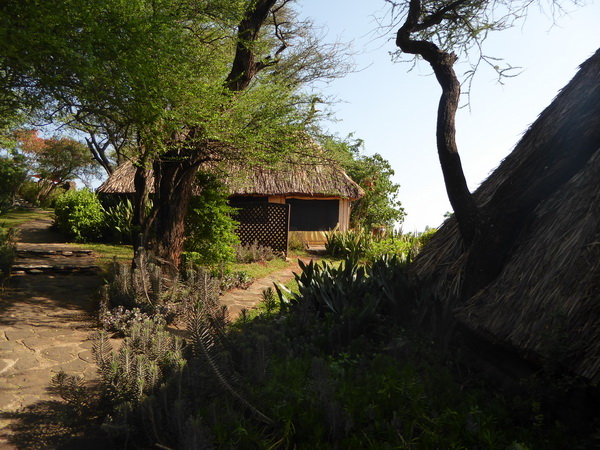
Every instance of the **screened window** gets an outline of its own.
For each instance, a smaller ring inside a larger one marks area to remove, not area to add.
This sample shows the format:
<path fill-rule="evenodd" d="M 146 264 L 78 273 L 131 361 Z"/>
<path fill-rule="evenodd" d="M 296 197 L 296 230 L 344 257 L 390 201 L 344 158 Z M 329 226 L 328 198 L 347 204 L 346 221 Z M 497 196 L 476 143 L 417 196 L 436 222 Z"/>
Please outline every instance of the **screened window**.
<path fill-rule="evenodd" d="M 326 231 L 335 228 L 339 221 L 339 200 L 313 200 L 287 199 L 285 202 L 291 206 L 290 215 L 290 231 Z"/>

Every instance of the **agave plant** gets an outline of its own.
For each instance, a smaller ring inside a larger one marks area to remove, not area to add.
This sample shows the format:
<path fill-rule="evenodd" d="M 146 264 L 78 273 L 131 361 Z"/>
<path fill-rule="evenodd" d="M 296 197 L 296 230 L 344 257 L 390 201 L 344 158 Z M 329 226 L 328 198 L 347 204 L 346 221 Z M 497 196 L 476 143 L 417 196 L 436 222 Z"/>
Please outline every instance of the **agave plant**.
<path fill-rule="evenodd" d="M 301 303 L 308 306 L 329 325 L 330 334 L 335 335 L 338 343 L 342 344 L 363 333 L 369 333 L 383 317 L 393 317 L 396 323 L 417 328 L 422 324 L 435 319 L 440 314 L 432 314 L 432 308 L 436 308 L 437 303 L 411 280 L 406 272 L 407 262 L 403 256 L 382 256 L 372 264 L 361 265 L 354 259 L 346 259 L 338 267 L 322 262 L 305 264 L 299 261 L 302 273 L 294 275 L 300 292 L 294 293 L 284 286 L 275 284 L 275 288 L 282 308 L 293 308 Z"/>
<path fill-rule="evenodd" d="M 361 228 L 354 229 L 343 232 L 336 230 L 326 233 L 326 242 L 325 246 L 326 250 L 331 256 L 344 258 L 356 261 L 364 257 L 367 252 L 371 247 L 373 243 L 373 235 L 365 229 Z"/>

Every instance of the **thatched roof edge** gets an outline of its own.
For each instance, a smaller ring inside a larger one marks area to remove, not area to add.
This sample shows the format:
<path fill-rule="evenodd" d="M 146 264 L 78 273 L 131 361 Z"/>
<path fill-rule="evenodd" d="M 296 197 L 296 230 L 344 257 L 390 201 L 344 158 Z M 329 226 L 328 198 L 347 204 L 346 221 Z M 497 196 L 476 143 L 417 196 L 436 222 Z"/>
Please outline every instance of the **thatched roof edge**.
<path fill-rule="evenodd" d="M 316 197 L 337 197 L 355 200 L 364 196 L 364 192 L 361 187 L 350 178 L 340 166 L 319 164 L 285 166 L 279 170 L 255 166 L 249 169 L 241 166 L 229 164 L 224 171 L 212 167 L 208 170 L 223 174 L 225 184 L 229 189 L 231 195 L 254 195 L 258 196 L 277 195 L 298 195 Z M 98 188 L 97 192 L 107 194 L 126 194 L 135 192 L 134 183 L 135 167 L 131 162 L 126 162 L 117 168 L 113 174 Z M 148 181 L 153 191 L 153 176 Z"/>

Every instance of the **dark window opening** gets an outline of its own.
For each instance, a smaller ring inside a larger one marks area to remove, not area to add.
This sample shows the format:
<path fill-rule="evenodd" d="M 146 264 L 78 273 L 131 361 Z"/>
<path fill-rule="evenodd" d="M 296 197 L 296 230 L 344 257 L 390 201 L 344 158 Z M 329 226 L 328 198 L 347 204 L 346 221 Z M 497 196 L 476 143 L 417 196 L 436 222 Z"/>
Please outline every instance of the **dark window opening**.
<path fill-rule="evenodd" d="M 285 202 L 291 206 L 290 215 L 290 231 L 327 231 L 336 227 L 339 221 L 339 200 L 313 200 L 287 199 Z"/>

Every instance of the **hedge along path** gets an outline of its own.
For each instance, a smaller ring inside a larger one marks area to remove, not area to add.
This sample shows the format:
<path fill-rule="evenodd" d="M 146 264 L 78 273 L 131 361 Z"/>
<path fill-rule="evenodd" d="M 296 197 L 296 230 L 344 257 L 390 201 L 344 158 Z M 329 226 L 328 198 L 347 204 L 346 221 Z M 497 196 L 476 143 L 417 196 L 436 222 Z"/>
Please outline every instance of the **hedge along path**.
<path fill-rule="evenodd" d="M 87 383 L 99 378 L 91 351 L 94 335 L 97 330 L 95 316 L 98 307 L 94 300 L 102 281 L 97 272 L 93 254 L 88 251 L 80 252 L 77 248 L 66 245 L 62 237 L 50 229 L 52 223 L 51 212 L 45 217 L 21 225 L 17 245 L 18 256 L 8 286 L 0 291 L 0 448 L 22 448 L 22 438 L 14 434 L 22 431 L 23 425 L 19 423 L 24 412 L 61 398 L 50 389 L 52 377 L 61 370 L 82 376 Z M 49 427 L 49 423 L 39 423 L 38 427 Z M 31 429 L 35 428 L 36 424 L 30 424 Z"/>

